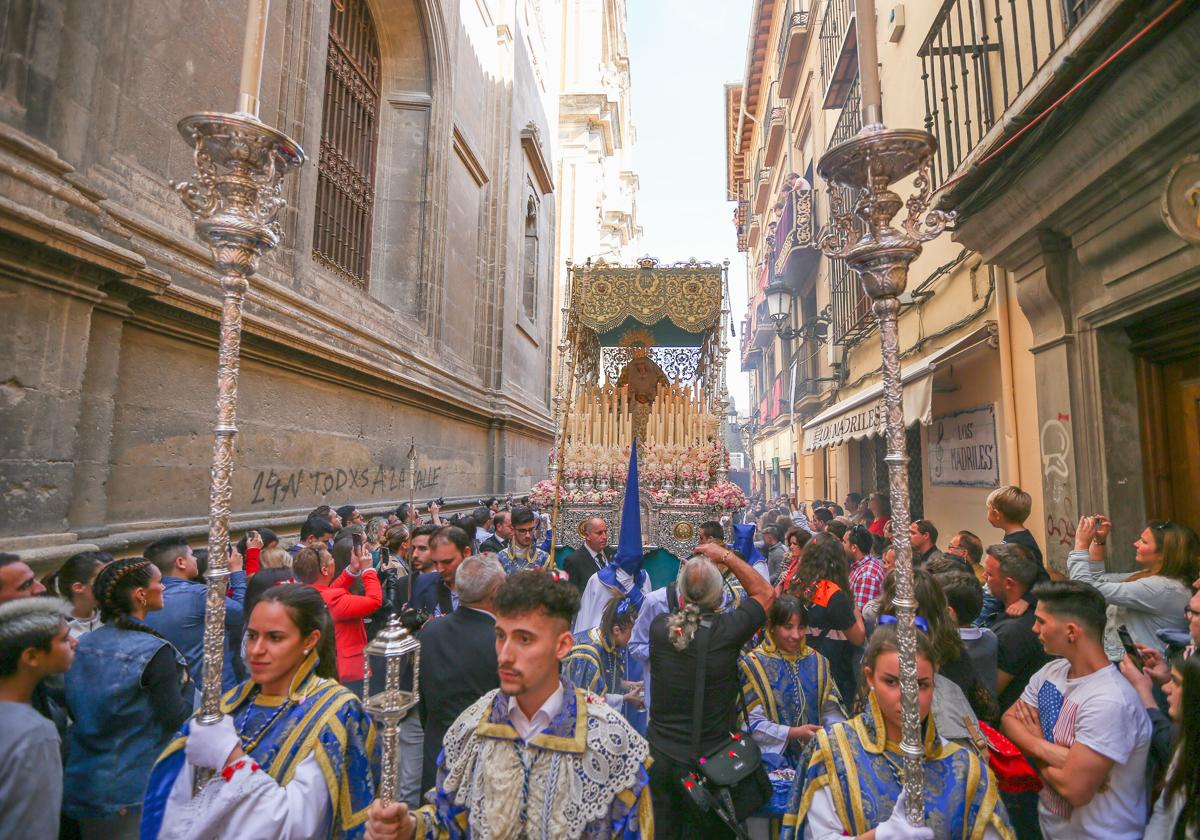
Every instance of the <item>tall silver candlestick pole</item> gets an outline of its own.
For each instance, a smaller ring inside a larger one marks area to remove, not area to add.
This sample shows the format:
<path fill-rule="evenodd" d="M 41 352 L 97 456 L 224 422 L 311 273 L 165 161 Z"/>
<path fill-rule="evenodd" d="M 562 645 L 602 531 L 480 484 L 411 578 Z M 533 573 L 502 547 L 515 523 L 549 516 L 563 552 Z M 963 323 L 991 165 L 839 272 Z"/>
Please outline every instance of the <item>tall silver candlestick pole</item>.
<path fill-rule="evenodd" d="M 210 247 L 222 290 L 222 309 L 218 350 L 217 395 L 210 493 L 209 551 L 203 655 L 202 700 L 196 723 L 207 725 L 219 721 L 222 671 L 225 641 L 225 599 L 228 577 L 229 525 L 242 319 L 244 297 L 261 256 L 278 245 L 282 232 L 277 216 L 286 202 L 282 195 L 282 176 L 304 163 L 304 151 L 292 139 L 258 120 L 258 97 L 269 0 L 250 0 L 238 107 L 246 110 L 235 113 L 202 112 L 185 117 L 178 123 L 179 132 L 194 150 L 195 174 L 190 182 L 171 183 L 194 218 L 197 237 Z"/>
<path fill-rule="evenodd" d="M 420 644 L 401 623 L 400 617 L 393 615 L 387 624 L 365 648 L 365 688 L 364 709 L 374 718 L 381 741 L 381 767 L 378 797 L 385 805 L 395 801 L 399 766 L 399 728 L 403 719 L 419 701 L 420 681 Z"/>
<path fill-rule="evenodd" d="M 902 752 L 904 756 L 904 788 L 908 820 L 917 826 L 924 823 L 923 792 L 924 751 L 920 725 L 916 663 L 915 601 L 909 525 L 910 517 L 898 326 L 899 296 L 905 291 L 909 265 L 920 255 L 923 243 L 941 234 L 954 214 L 930 210 L 930 164 L 938 145 L 935 136 L 923 130 L 891 129 L 883 127 L 873 0 L 855 0 L 864 128 L 854 137 L 827 150 L 818 163 L 818 172 L 830 187 L 831 221 L 819 236 L 823 252 L 833 258 L 842 258 L 859 277 L 872 303 L 879 327 L 885 409 L 888 472 L 894 536 L 897 623 L 902 701 Z M 889 187 L 915 172 L 914 192 L 905 202 Z M 853 208 L 845 208 L 833 184 L 858 197 Z M 903 206 L 909 213 L 898 231 L 891 221 Z M 853 216 L 858 216 L 861 233 L 857 231 Z"/>
<path fill-rule="evenodd" d="M 418 516 L 415 506 L 416 473 L 417 467 L 417 456 L 415 448 L 415 436 L 410 436 L 410 449 L 408 450 L 407 457 L 409 473 L 409 509 L 408 513 L 409 517 Z M 409 522 L 405 522 L 404 525 L 411 527 Z"/>

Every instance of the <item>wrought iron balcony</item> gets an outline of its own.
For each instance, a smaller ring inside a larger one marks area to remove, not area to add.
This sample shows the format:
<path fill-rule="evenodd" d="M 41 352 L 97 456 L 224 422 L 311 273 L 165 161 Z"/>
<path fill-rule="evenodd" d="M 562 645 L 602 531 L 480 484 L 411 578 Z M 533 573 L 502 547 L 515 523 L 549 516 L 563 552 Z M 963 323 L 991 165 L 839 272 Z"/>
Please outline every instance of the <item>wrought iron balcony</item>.
<path fill-rule="evenodd" d="M 763 424 L 769 424 L 781 415 L 783 407 L 782 393 L 783 379 L 782 374 L 778 374 L 769 385 L 767 393 L 763 397 L 760 407 Z"/>
<path fill-rule="evenodd" d="M 857 134 L 862 129 L 861 98 L 861 90 L 857 74 L 853 80 L 843 104 L 842 110 L 829 143 L 830 148 L 849 139 Z"/>
<path fill-rule="evenodd" d="M 823 107 L 829 109 L 842 107 L 857 73 L 857 35 L 854 11 L 854 0 L 828 0 L 822 19 L 819 37 L 823 88 L 825 92 Z"/>
<path fill-rule="evenodd" d="M 935 184 L 947 180 L 1003 115 L 1065 40 L 1066 36 L 1100 0 L 942 0 L 929 32 L 918 51 L 922 63 L 927 130 L 938 135 L 939 145 L 933 173 Z"/>
<path fill-rule="evenodd" d="M 750 204 L 748 200 L 743 198 L 739 198 L 733 216 L 737 239 L 737 247 L 739 252 L 744 252 L 748 250 L 748 228 L 750 212 Z"/>
<path fill-rule="evenodd" d="M 765 162 L 767 166 L 772 167 L 778 163 L 781 152 L 784 146 L 787 109 L 773 91 L 768 100 L 768 105 L 764 115 L 766 127 Z"/>
<path fill-rule="evenodd" d="M 857 274 L 848 268 L 844 260 L 830 260 L 830 279 L 833 322 L 832 339 L 834 343 L 852 346 L 867 336 L 876 326 L 871 307 L 871 301 L 863 289 Z"/>
<path fill-rule="evenodd" d="M 828 259 L 832 326 L 831 337 L 832 343 L 852 346 L 867 336 L 876 326 L 870 299 L 863 289 L 857 274 L 850 269 L 845 260 L 839 259 Z M 854 199 L 848 191 L 838 189 L 835 195 L 846 207 Z M 833 215 L 832 209 L 828 209 L 831 219 Z"/>
<path fill-rule="evenodd" d="M 802 293 L 812 281 L 820 261 L 820 251 L 817 244 L 817 226 L 815 217 L 814 194 L 812 190 L 796 188 L 784 195 L 784 205 L 776 232 L 776 240 L 771 259 L 776 276 L 785 282 L 798 294 Z"/>
<path fill-rule="evenodd" d="M 810 0 L 787 0 L 782 21 L 777 56 L 779 80 L 779 95 L 785 99 L 791 99 L 794 94 L 801 75 L 805 53 L 810 39 L 812 18 L 809 9 Z"/>
<path fill-rule="evenodd" d="M 800 356 L 796 363 L 794 387 L 790 398 L 793 402 L 793 411 L 798 414 L 806 414 L 815 404 L 812 398 L 820 394 L 820 386 L 818 366 L 818 352 L 814 349 L 802 348 Z"/>
<path fill-rule="evenodd" d="M 764 164 L 764 150 L 760 147 L 756 160 L 756 166 L 754 172 L 755 181 L 753 195 L 753 208 L 755 213 L 762 214 L 767 208 L 770 195 L 770 169 Z"/>
<path fill-rule="evenodd" d="M 753 317 L 742 320 L 742 326 L 740 352 L 741 370 L 746 371 L 754 370 L 761 362 L 762 348 L 755 345 L 755 329 Z"/>

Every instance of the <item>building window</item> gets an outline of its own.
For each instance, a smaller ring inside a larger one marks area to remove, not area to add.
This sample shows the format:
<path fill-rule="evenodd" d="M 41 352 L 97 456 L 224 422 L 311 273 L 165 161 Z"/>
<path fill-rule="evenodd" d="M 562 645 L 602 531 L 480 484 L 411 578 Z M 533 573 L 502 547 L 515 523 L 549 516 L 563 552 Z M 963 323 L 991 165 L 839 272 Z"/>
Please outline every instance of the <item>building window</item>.
<path fill-rule="evenodd" d="M 539 271 L 538 205 L 534 197 L 530 196 L 527 202 L 527 211 L 525 219 L 524 257 L 521 293 L 522 297 L 521 310 L 522 314 L 532 325 L 536 320 L 536 302 Z"/>
<path fill-rule="evenodd" d="M 362 289 L 366 287 L 369 274 L 372 220 L 375 189 L 374 176 L 379 117 L 380 51 L 375 25 L 364 0 L 331 0 L 331 22 L 328 42 L 313 252 L 315 261 Z"/>

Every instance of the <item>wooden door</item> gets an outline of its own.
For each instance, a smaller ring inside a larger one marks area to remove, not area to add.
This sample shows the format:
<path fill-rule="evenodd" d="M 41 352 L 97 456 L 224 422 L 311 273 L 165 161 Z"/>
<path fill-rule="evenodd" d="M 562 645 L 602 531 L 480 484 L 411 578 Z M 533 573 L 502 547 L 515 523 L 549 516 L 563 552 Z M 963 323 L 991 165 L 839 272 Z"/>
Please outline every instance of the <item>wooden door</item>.
<path fill-rule="evenodd" d="M 1167 406 L 1166 417 L 1172 464 L 1170 469 L 1173 518 L 1200 532 L 1200 356 L 1192 359 L 1164 365 L 1163 378 Z"/>
<path fill-rule="evenodd" d="M 1200 532 L 1200 354 L 1161 363 L 1139 358 L 1139 394 L 1147 511 L 1149 517 L 1178 521 Z"/>

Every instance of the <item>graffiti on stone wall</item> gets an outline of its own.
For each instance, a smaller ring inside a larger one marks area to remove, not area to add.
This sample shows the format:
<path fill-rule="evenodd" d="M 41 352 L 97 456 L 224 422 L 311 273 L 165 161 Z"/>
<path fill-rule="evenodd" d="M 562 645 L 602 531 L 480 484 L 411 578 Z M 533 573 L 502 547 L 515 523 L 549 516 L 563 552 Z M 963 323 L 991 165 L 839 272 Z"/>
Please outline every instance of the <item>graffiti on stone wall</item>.
<path fill-rule="evenodd" d="M 278 506 L 300 497 L 325 496 L 332 494 L 394 498 L 407 494 L 409 486 L 409 466 L 395 467 L 377 463 L 356 467 L 326 467 L 319 469 L 278 470 L 271 468 L 258 471 L 253 481 L 250 505 L 263 505 Z M 415 475 L 415 490 L 418 494 L 427 495 L 439 487 L 441 466 L 417 468 Z"/>
<path fill-rule="evenodd" d="M 1048 420 L 1042 425 L 1040 439 L 1042 458 L 1043 483 L 1045 494 L 1046 520 L 1047 560 L 1054 558 L 1054 568 L 1065 572 L 1065 553 L 1060 550 L 1065 547 L 1068 551 L 1074 547 L 1077 513 L 1073 498 L 1073 480 L 1071 464 L 1072 436 L 1069 427 L 1070 413 L 1058 413 L 1054 419 Z"/>

